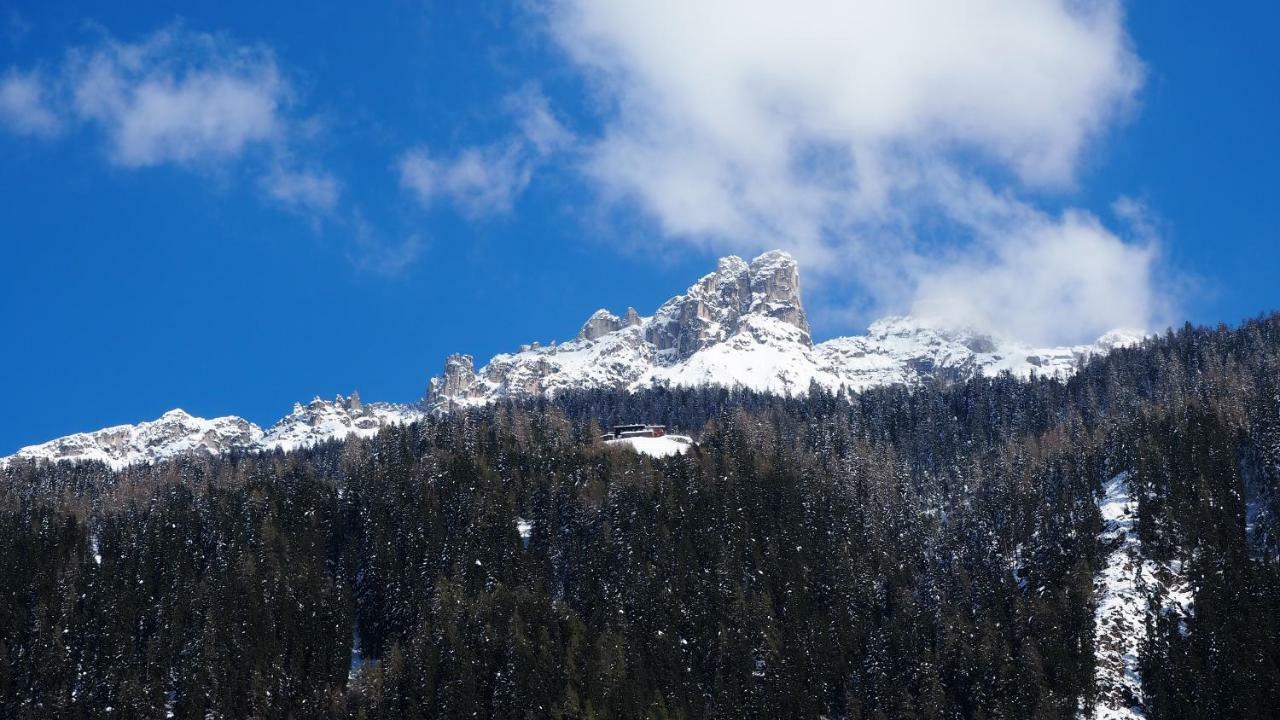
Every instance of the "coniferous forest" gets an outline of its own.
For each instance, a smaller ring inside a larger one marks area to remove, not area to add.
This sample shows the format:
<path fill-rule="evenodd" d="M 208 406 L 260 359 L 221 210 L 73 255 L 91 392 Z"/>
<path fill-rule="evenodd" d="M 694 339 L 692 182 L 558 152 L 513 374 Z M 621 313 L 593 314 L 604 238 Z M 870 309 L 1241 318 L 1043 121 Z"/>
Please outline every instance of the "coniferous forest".
<path fill-rule="evenodd" d="M 1147 553 L 1182 563 L 1194 592 L 1194 614 L 1179 621 L 1154 611 L 1140 663 L 1151 718 L 1280 718 L 1280 314 L 1231 328 L 1184 328 L 1089 362 L 1070 380 L 937 377 L 924 386 L 786 398 L 712 388 L 619 393 L 581 392 L 445 415 L 377 435 L 297 452 L 182 460 L 112 472 L 104 466 L 12 464 L 0 478 L 0 718 L 877 718 L 1072 718 L 1094 697 L 1094 578 L 1107 551 L 1097 500 L 1106 479 L 1128 472 L 1140 503 L 1136 527 Z M 622 421 L 656 422 L 696 436 L 696 449 L 658 460 L 601 444 L 601 428 Z"/>

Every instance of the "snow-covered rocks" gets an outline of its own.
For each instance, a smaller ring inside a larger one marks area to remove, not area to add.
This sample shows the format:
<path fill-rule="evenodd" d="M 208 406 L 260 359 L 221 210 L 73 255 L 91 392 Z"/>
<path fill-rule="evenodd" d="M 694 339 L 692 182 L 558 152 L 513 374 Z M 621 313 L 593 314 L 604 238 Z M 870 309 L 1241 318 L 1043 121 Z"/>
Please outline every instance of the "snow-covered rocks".
<path fill-rule="evenodd" d="M 523 541 L 527 541 L 531 536 L 533 528 L 533 523 L 531 520 L 527 520 L 521 517 L 517 517 L 515 523 L 517 532 L 519 536 Z"/>
<path fill-rule="evenodd" d="M 525 347 L 515 353 L 499 354 L 477 371 L 471 356 L 450 356 L 443 375 L 430 381 L 428 407 L 444 410 L 571 389 L 602 389 L 632 391 L 654 386 L 735 386 L 783 394 L 806 394 L 812 382 L 833 392 L 842 388 L 856 391 L 879 385 L 916 383 L 946 369 L 967 375 L 1009 372 L 1020 377 L 1038 376 L 1068 377 L 1084 358 L 1141 341 L 1142 332 L 1112 331 L 1093 344 L 1062 347 L 1038 347 L 968 329 L 947 328 L 915 317 L 889 317 L 872 324 L 867 335 L 837 338 L 815 345 L 801 301 L 798 267 L 785 252 L 771 251 L 748 263 L 734 256 L 719 260 L 718 268 L 644 318 L 630 308 L 623 318 L 603 309 L 590 316 L 575 339 L 559 345 Z"/>
<path fill-rule="evenodd" d="M 194 417 L 180 409 L 173 409 L 155 420 L 131 425 L 114 426 L 91 432 L 76 433 L 41 444 L 22 448 L 11 458 L 54 461 L 99 461 L 115 469 L 140 462 L 148 462 L 186 455 L 214 455 L 238 449 L 252 449 L 262 442 L 264 433 L 258 426 L 239 417 L 231 416 L 208 419 Z"/>
<path fill-rule="evenodd" d="M 326 401 L 316 398 L 306 405 L 295 404 L 292 412 L 273 425 L 265 432 L 261 445 L 265 449 L 280 449 L 285 451 L 311 446 L 326 440 L 351 436 L 372 437 L 383 427 L 392 424 L 408 424 L 423 418 L 424 412 L 415 406 L 384 403 L 362 403 L 356 393 L 346 398 L 340 395 L 333 401 Z"/>
<path fill-rule="evenodd" d="M 207 419 L 194 417 L 179 409 L 171 410 L 156 420 L 74 434 L 45 443 L 22 448 L 12 456 L 0 460 L 0 466 L 16 459 L 80 462 L 99 461 L 114 469 L 186 456 L 212 456 L 234 451 L 291 450 L 353 435 L 369 438 L 385 425 L 410 423 L 423 417 L 425 413 L 417 406 L 382 403 L 363 404 L 354 392 L 350 397 L 326 401 L 318 398 L 305 405 L 295 404 L 293 411 L 265 431 L 252 422 L 235 416 Z"/>
<path fill-rule="evenodd" d="M 1086 358 L 1141 341 L 1142 332 L 1112 331 L 1090 345 L 1042 348 L 968 329 L 947 328 L 915 317 L 890 317 L 873 323 L 865 336 L 839 337 L 814 345 L 801 299 L 798 266 L 789 254 L 771 250 L 748 263 L 735 255 L 721 259 L 716 269 L 646 317 L 629 308 L 620 316 L 602 308 L 587 319 L 576 338 L 562 344 L 524 346 L 516 353 L 499 354 L 478 370 L 469 354 L 448 356 L 442 375 L 430 380 L 425 405 L 362 404 L 357 396 L 295 406 L 291 413 L 266 430 L 235 416 L 204 420 L 175 410 L 154 421 L 77 434 L 19 450 L 14 457 L 52 460 L 98 460 L 115 467 L 191 454 L 215 454 L 238 450 L 296 449 L 334 438 L 371 436 L 388 424 L 414 422 L 428 410 L 438 412 L 577 389 L 633 391 L 651 387 L 740 387 L 786 395 L 804 395 L 813 384 L 831 391 L 860 391 L 874 386 L 916 383 L 945 371 L 968 375 L 1009 372 L 1021 377 L 1035 375 L 1065 378 Z"/>

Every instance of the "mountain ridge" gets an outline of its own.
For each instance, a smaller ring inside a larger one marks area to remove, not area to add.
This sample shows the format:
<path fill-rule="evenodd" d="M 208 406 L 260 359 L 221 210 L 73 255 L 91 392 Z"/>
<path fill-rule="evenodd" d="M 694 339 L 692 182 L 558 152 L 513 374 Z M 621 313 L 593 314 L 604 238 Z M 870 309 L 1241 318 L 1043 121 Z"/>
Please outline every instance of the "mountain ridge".
<path fill-rule="evenodd" d="M 574 339 L 561 344 L 527 344 L 514 353 L 500 353 L 478 369 L 471 355 L 457 354 L 447 357 L 443 374 L 430 382 L 426 399 L 429 408 L 446 410 L 576 388 L 634 391 L 648 386 L 736 386 L 788 395 L 805 394 L 813 381 L 828 391 L 858 391 L 879 385 L 915 383 L 944 368 L 967 374 L 995 374 L 1006 370 L 1022 378 L 1034 374 L 1065 378 L 1086 358 L 1140 341 L 1145 332 L 1115 329 L 1086 345 L 1039 347 L 968 328 L 957 328 L 910 316 L 891 316 L 872 323 L 866 335 L 838 337 L 814 344 L 801 300 L 798 267 L 792 256 L 775 249 L 747 262 L 736 256 L 721 258 L 716 269 L 645 317 L 629 307 L 622 317 L 602 307 L 590 316 Z"/>
<path fill-rule="evenodd" d="M 213 455 L 236 451 L 286 451 L 352 435 L 370 437 L 385 425 L 411 423 L 433 412 L 447 412 L 508 399 L 520 399 L 578 389 L 599 389 L 632 392 L 649 387 L 727 386 L 785 395 L 804 395 L 813 384 L 828 390 L 855 392 L 882 385 L 918 383 L 943 370 L 968 375 L 1005 372 L 1067 378 L 1084 359 L 1141 341 L 1142 332 L 1116 330 L 1087 345 L 1037 347 L 966 328 L 955 328 L 908 316 L 886 317 L 871 324 L 866 335 L 838 337 L 815 344 L 801 299 L 799 266 L 789 254 L 774 249 L 748 262 L 734 255 L 720 259 L 715 269 L 644 317 L 630 307 L 621 316 L 603 308 L 592 313 L 574 338 L 561 344 L 527 344 L 514 353 L 500 353 L 478 369 L 471 355 L 456 354 L 446 357 L 442 374 L 430 379 L 424 399 L 418 403 L 363 403 L 357 394 L 295 405 L 290 413 L 266 429 L 235 415 L 204 420 L 176 408 L 151 421 L 73 434 L 21 449 L 0 462 L 6 464 L 17 459 L 56 461 L 100 461 L 113 468 L 189 455 Z"/>

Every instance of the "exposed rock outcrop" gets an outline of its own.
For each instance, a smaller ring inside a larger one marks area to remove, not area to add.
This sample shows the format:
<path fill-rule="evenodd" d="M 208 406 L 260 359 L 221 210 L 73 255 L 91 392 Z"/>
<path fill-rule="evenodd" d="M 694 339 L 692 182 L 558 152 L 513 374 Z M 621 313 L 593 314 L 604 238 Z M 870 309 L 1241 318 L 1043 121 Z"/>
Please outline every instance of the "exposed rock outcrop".
<path fill-rule="evenodd" d="M 579 333 L 579 339 L 594 340 L 606 334 L 616 331 L 624 326 L 623 320 L 605 309 L 599 309 L 584 324 Z"/>
<path fill-rule="evenodd" d="M 603 308 L 591 316 L 573 341 L 552 347 L 526 346 L 516 353 L 496 355 L 485 367 L 475 371 L 468 356 L 450 356 L 443 377 L 431 381 L 426 402 L 436 410 L 577 388 L 633 390 L 654 385 L 688 386 L 705 385 L 739 386 L 787 394 L 805 393 L 813 382 L 831 390 L 859 390 L 876 385 L 913 383 L 943 370 L 966 374 L 1009 372 L 1067 377 L 1084 357 L 1138 341 L 1142 333 L 1109 332 L 1098 344 L 1038 349 L 972 329 L 944 327 L 910 317 L 888 318 L 873 324 L 865 336 L 838 338 L 814 345 L 802 302 L 798 265 L 786 252 L 770 251 L 748 263 L 734 255 L 720 260 L 715 270 L 644 318 L 630 308 L 622 318 Z"/>

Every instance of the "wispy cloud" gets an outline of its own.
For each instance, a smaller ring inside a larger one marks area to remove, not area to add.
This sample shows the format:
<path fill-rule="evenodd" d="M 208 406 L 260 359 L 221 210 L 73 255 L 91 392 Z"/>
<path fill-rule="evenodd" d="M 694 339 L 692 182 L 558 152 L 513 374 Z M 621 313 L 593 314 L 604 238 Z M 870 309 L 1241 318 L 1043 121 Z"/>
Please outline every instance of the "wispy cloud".
<path fill-rule="evenodd" d="M 518 143 L 504 142 L 485 146 L 466 148 L 454 155 L 443 158 L 432 157 L 426 148 L 418 148 L 407 152 L 399 162 L 400 185 L 412 192 L 422 204 L 429 205 L 442 198 L 449 198 L 471 216 L 479 217 L 510 212 L 515 198 L 528 186 L 532 171 Z"/>
<path fill-rule="evenodd" d="M 361 271 L 388 278 L 394 278 L 403 275 L 419 258 L 424 248 L 424 243 L 419 235 L 412 234 L 397 242 L 389 242 L 380 237 L 375 228 L 366 221 L 358 211 L 354 215 L 353 226 L 354 240 L 349 258 L 354 267 Z"/>
<path fill-rule="evenodd" d="M 355 269 L 383 277 L 400 277 L 416 263 L 426 246 L 416 233 L 392 242 L 344 197 L 344 183 L 314 151 L 318 122 L 300 111 L 301 101 L 270 46 L 241 43 L 226 35 L 196 32 L 176 23 L 134 41 L 124 41 L 100 29 L 94 41 L 67 50 L 60 61 L 41 66 L 39 71 L 10 68 L 0 75 L 0 128 L 21 136 L 54 136 L 78 129 L 101 145 L 103 157 L 114 166 L 136 171 L 165 165 L 211 176 L 248 175 L 264 202 L 304 216 L 315 229 L 346 237 L 344 252 Z M 508 205 L 528 181 L 527 156 L 561 141 L 551 118 L 537 98 L 515 99 L 509 102 L 529 114 L 529 138 L 506 159 L 490 149 L 478 149 L 449 163 L 444 186 L 459 198 L 469 198 L 478 213 L 486 206 Z"/>
<path fill-rule="evenodd" d="M 15 134 L 52 136 L 69 127 L 85 128 L 100 136 L 106 159 L 128 170 L 167 165 L 201 171 L 236 167 L 258 175 L 265 200 L 304 212 L 329 212 L 339 203 L 342 184 L 315 159 L 304 158 L 310 122 L 294 110 L 294 92 L 268 46 L 238 43 L 226 36 L 192 31 L 174 24 L 131 43 L 101 32 L 95 42 L 69 49 L 55 71 L 39 72 L 10 68 L 0 82 L 0 121 Z"/>
<path fill-rule="evenodd" d="M 574 134 L 565 127 L 555 115 L 546 96 L 535 83 L 528 83 L 519 90 L 506 96 L 502 104 L 507 113 L 515 117 L 519 132 L 518 138 L 528 146 L 528 152 L 537 158 L 542 159 L 571 148 L 576 140 Z"/>
<path fill-rule="evenodd" d="M 340 195 L 340 183 L 332 174 L 321 170 L 290 170 L 277 166 L 262 177 L 261 182 L 268 195 L 280 203 L 288 207 L 312 213 L 326 213 L 334 210 L 338 206 Z"/>
<path fill-rule="evenodd" d="M 67 70 L 76 115 L 103 128 L 112 161 L 129 168 L 169 163 L 188 164 L 236 159 L 252 146 L 285 143 L 287 122 L 282 114 L 290 92 L 267 48 L 237 45 L 207 34 L 167 28 L 136 44 L 107 39 L 97 48 L 74 50 Z"/>
<path fill-rule="evenodd" d="M 4 22 L 4 36 L 10 45 L 16 46 L 22 43 L 30 32 L 31 28 L 30 24 L 17 9 L 10 9 Z"/>
<path fill-rule="evenodd" d="M 52 137 L 60 131 L 62 123 L 49 104 L 48 92 L 40 75 L 36 72 L 22 73 L 12 69 L 0 77 L 0 123 L 12 133 L 25 136 Z"/>
<path fill-rule="evenodd" d="M 559 0 L 545 13 L 552 35 L 601 96 L 602 133 L 581 145 L 584 172 L 610 201 L 640 208 L 672 239 L 719 251 L 752 252 L 777 245 L 789 249 L 829 284 L 859 284 L 879 310 L 908 308 L 1040 338 L 1081 339 L 1119 324 L 1152 325 L 1162 304 L 1153 269 L 1158 253 L 1149 238 L 1123 238 L 1081 209 L 1053 215 L 1036 210 L 1034 197 L 1075 187 L 1085 152 L 1133 107 L 1145 73 L 1128 37 L 1119 0 L 954 3 L 946 0 L 913 0 L 891 3 L 804 0 L 784 6 L 767 2 L 658 0 L 643 5 L 617 0 Z M 1096 262 L 1060 262 L 1087 250 Z M 1087 303 L 1075 290 L 1082 282 L 1092 294 Z"/>
<path fill-rule="evenodd" d="M 424 146 L 408 150 L 400 158 L 397 164 L 401 186 L 412 193 L 422 205 L 431 205 L 441 200 L 451 201 L 470 217 L 479 218 L 509 213 L 517 199 L 528 186 L 537 168 L 551 156 L 572 146 L 575 137 L 554 116 L 545 97 L 536 86 L 530 85 L 504 99 L 503 106 L 515 119 L 518 131 L 494 143 L 464 148 L 455 152 L 441 155 Z"/>

